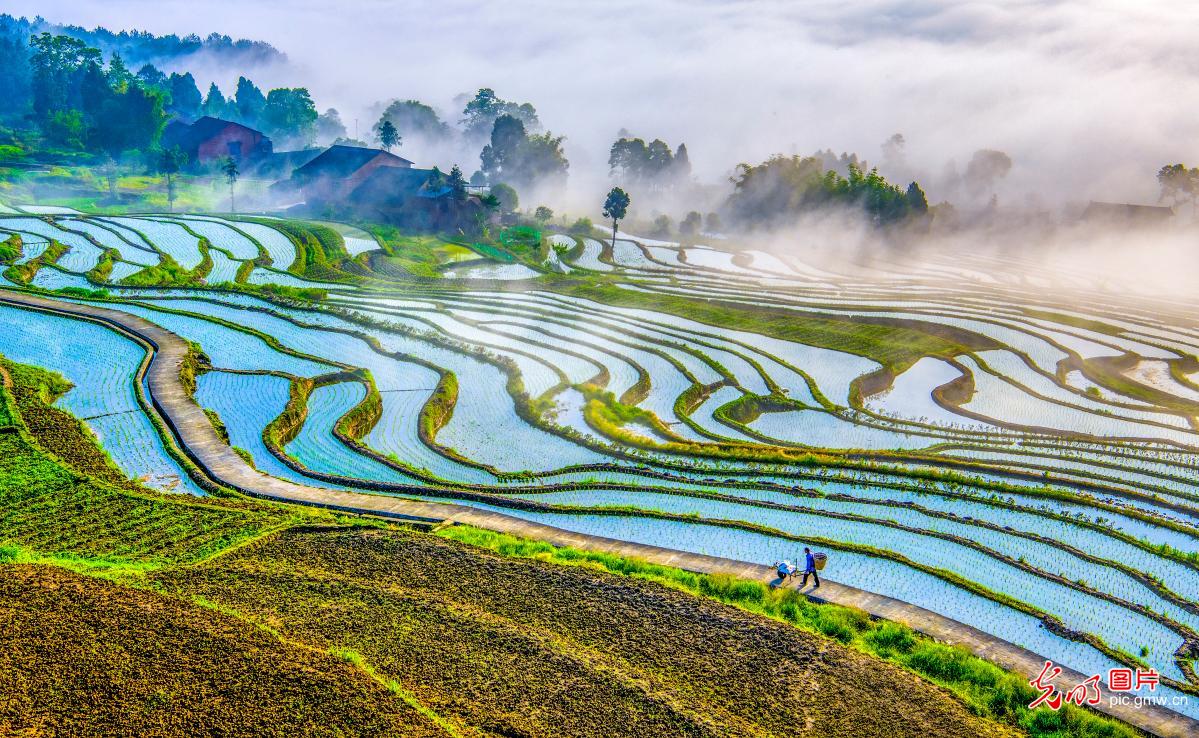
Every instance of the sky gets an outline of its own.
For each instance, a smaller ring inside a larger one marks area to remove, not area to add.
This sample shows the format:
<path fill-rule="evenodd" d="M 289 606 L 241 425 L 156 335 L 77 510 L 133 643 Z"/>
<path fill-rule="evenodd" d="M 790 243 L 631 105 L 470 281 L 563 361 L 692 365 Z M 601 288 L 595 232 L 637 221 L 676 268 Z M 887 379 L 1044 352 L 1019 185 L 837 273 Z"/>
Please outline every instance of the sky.
<path fill-rule="evenodd" d="M 1002 203 L 1035 205 L 1094 199 L 1146 202 L 1157 200 L 1156 169 L 1177 160 L 1199 165 L 1199 3 L 1171 0 L 1078 2 L 891 0 L 611 0 L 601 3 L 542 0 L 491 2 L 175 0 L 32 0 L 0 3 L 0 11 L 60 22 L 183 34 L 216 32 L 268 41 L 290 57 L 288 66 L 254 73 L 263 86 L 308 86 L 321 109 L 337 107 L 352 130 L 355 116 L 364 132 L 369 128 L 368 108 L 380 99 L 417 98 L 436 106 L 451 121 L 459 118 L 455 97 L 483 86 L 493 87 L 502 98 L 535 104 L 547 129 L 565 136 L 573 172 L 603 172 L 609 145 L 622 127 L 644 137 L 686 142 L 697 174 L 709 182 L 725 182 L 738 162 L 758 162 L 773 154 L 854 151 L 873 163 L 882 161 L 880 144 L 895 132 L 904 134 L 906 162 L 887 175 L 921 180 L 933 201 L 948 196 L 949 171 L 963 170 L 975 149 L 1000 149 L 1015 163 L 998 190 Z M 197 70 L 203 88 L 211 77 L 228 92 L 240 70 Z"/>

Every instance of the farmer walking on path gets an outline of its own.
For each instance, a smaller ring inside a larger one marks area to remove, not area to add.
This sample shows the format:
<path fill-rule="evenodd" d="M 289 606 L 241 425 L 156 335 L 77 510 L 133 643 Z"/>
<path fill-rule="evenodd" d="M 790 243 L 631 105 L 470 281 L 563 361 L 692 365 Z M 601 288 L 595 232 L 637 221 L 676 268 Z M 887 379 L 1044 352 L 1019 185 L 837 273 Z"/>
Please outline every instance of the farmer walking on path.
<path fill-rule="evenodd" d="M 814 589 L 820 587 L 820 582 L 817 570 L 815 557 L 807 546 L 804 548 L 805 558 L 805 568 L 802 580 L 800 586 L 801 589 L 806 586 L 810 574 L 813 577 L 815 582 Z"/>

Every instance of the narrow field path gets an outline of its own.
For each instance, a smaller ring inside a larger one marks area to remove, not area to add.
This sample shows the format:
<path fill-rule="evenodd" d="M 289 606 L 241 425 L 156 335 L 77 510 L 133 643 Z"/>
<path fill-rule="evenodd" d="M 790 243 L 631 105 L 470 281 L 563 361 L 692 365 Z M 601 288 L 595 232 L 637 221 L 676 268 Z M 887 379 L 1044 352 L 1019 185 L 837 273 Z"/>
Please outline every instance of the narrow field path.
<path fill-rule="evenodd" d="M 169 331 L 136 316 L 95 305 L 81 305 L 0 289 L 0 303 L 98 322 L 148 346 L 154 352 L 144 375 L 152 404 L 174 434 L 181 449 L 212 479 L 252 496 L 413 521 L 469 525 L 554 544 L 630 557 L 700 573 L 721 573 L 764 582 L 777 581 L 772 567 L 572 532 L 500 513 L 451 504 L 426 502 L 355 492 L 323 489 L 285 481 L 256 471 L 220 439 L 204 412 L 188 394 L 180 379 L 180 369 L 188 351 L 187 343 Z M 959 645 L 1000 666 L 1031 677 L 1039 674 L 1046 658 L 974 628 L 911 604 L 826 580 L 817 592 L 807 591 L 814 600 L 859 608 L 874 616 L 905 624 L 939 641 Z M 1163 738 L 1199 737 L 1199 722 L 1160 706 L 1109 705 L 1106 701 L 1094 709 L 1125 722 L 1149 734 Z M 1066 691 L 1082 683 L 1088 675 L 1065 669 L 1054 683 Z M 414 493 L 433 490 L 413 487 Z"/>

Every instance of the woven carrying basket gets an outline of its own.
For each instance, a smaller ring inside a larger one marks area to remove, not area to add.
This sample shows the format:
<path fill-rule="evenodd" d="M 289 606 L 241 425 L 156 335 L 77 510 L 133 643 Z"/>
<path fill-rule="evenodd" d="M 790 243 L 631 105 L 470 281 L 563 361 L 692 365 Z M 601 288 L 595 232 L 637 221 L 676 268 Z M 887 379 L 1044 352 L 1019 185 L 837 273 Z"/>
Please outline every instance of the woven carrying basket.
<path fill-rule="evenodd" d="M 813 556 L 816 570 L 820 571 L 824 569 L 827 563 L 828 557 L 825 553 L 815 553 Z"/>

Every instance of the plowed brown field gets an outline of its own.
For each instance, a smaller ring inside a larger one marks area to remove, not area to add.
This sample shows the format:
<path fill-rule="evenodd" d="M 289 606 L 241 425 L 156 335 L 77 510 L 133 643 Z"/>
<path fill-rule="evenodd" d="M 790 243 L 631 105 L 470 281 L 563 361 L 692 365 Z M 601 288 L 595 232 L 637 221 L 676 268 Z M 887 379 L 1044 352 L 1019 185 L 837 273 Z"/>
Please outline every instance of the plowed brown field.
<path fill-rule="evenodd" d="M 516 736 L 751 736 L 953 737 L 1007 735 L 1009 730 L 974 716 L 945 692 L 896 667 L 786 625 L 648 582 L 582 568 L 499 556 L 457 542 L 416 532 L 359 530 L 289 530 L 201 566 L 176 569 L 155 576 L 159 586 L 186 596 L 200 595 L 283 632 L 287 637 L 326 649 L 353 649 L 382 676 L 395 680 L 428 707 L 469 734 Z"/>

